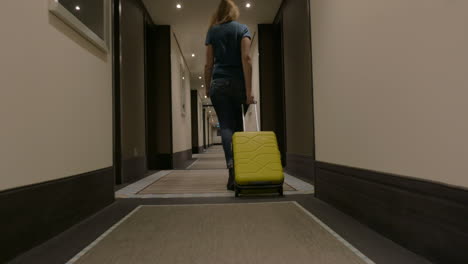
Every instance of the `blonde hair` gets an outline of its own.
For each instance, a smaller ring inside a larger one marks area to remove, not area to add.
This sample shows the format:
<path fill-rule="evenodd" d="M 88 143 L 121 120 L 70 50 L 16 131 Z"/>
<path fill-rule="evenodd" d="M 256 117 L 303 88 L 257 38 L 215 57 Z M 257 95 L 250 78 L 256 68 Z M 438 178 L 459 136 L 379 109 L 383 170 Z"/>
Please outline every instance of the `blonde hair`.
<path fill-rule="evenodd" d="M 210 28 L 215 25 L 221 24 L 232 21 L 237 20 L 239 16 L 240 15 L 238 6 L 232 1 L 234 0 L 221 0 L 221 1 L 216 11 L 213 15 L 211 19 L 210 26 Z"/>

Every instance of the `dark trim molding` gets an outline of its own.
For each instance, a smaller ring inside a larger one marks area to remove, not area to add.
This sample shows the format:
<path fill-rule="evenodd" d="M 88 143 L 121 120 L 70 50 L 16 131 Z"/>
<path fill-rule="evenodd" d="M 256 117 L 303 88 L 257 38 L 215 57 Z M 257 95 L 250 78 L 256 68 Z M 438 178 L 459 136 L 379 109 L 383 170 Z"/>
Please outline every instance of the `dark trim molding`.
<path fill-rule="evenodd" d="M 148 166 L 150 170 L 169 170 L 173 169 L 173 155 L 171 154 L 158 153 L 158 154 L 149 155 L 148 158 Z"/>
<path fill-rule="evenodd" d="M 311 0 L 307 0 L 307 4 L 308 24 L 308 31 L 309 41 L 311 49 L 309 55 L 309 60 L 311 72 L 310 78 L 311 78 L 311 100 L 312 122 L 312 127 L 313 125 L 312 132 L 313 144 L 312 148 L 314 160 L 315 160 L 316 154 L 315 132 L 315 117 L 314 96 L 314 74 L 313 67 L 312 40 L 312 31 L 311 4 Z"/>
<path fill-rule="evenodd" d="M 282 53 L 281 27 L 279 23 L 276 24 L 258 24 L 259 65 L 260 99 L 260 113 L 268 113 L 268 115 L 262 115 L 261 122 L 261 128 L 265 131 L 273 131 L 276 135 L 281 156 L 282 167 L 286 166 L 286 128 L 285 119 L 286 115 L 285 110 L 284 79 Z"/>
<path fill-rule="evenodd" d="M 18 255 L 48 240 L 114 202 L 114 186 L 113 167 L 107 168 L 74 176 L 38 184 L 13 189 L 0 192 L 0 205 L 2 217 L 0 217 L 0 243 L 2 247 L 0 257 L 0 263 L 4 263 Z"/>
<path fill-rule="evenodd" d="M 305 179 L 309 182 L 314 183 L 314 158 L 311 156 L 297 154 L 287 153 L 286 156 L 286 162 L 287 166 L 285 168 L 286 172 L 292 175 L 300 178 Z"/>
<path fill-rule="evenodd" d="M 146 100 L 147 110 L 147 127 L 148 131 L 147 144 L 148 169 L 153 170 L 172 169 L 173 130 L 172 125 L 172 91 L 170 45 L 170 26 L 152 26 L 148 25 L 146 34 L 147 38 L 147 45 L 152 48 L 147 50 L 147 63 L 149 72 L 147 78 L 147 96 Z"/>
<path fill-rule="evenodd" d="M 316 168 L 315 193 L 316 197 L 336 207 L 385 236 L 414 252 L 423 256 L 436 263 L 468 263 L 468 254 L 466 254 L 468 239 L 468 190 L 433 182 L 401 176 L 348 167 L 320 162 L 316 162 Z"/>
<path fill-rule="evenodd" d="M 112 62 L 113 76 L 112 80 L 113 86 L 113 153 L 114 175 L 114 181 L 115 185 L 122 184 L 121 171 L 122 168 L 121 161 L 122 152 L 121 147 L 121 121 L 120 86 L 120 44 L 121 40 L 120 31 L 120 0 L 112 0 L 112 21 L 113 25 L 112 36 Z"/>
<path fill-rule="evenodd" d="M 128 183 L 133 182 L 140 179 L 144 177 L 147 171 L 146 157 L 134 157 L 126 160 L 122 160 L 122 175 L 124 175 L 124 183 Z"/>
<path fill-rule="evenodd" d="M 195 153 L 200 153 L 196 151 L 198 151 L 199 141 L 199 110 L 199 102 L 198 104 L 199 95 L 198 90 L 193 90 L 190 92 L 191 114 L 191 130 L 192 152 Z"/>
<path fill-rule="evenodd" d="M 202 116 L 203 122 L 203 146 L 205 150 L 208 146 L 207 145 L 206 126 L 206 110 L 204 106 L 203 108 L 203 114 L 202 112 L 203 118 Z"/>
<path fill-rule="evenodd" d="M 192 149 L 189 149 L 184 151 L 178 152 L 173 154 L 173 168 L 176 169 L 186 169 L 189 164 L 191 163 L 192 159 Z"/>
<path fill-rule="evenodd" d="M 203 146 L 199 147 L 192 147 L 192 154 L 198 154 L 203 153 Z"/>

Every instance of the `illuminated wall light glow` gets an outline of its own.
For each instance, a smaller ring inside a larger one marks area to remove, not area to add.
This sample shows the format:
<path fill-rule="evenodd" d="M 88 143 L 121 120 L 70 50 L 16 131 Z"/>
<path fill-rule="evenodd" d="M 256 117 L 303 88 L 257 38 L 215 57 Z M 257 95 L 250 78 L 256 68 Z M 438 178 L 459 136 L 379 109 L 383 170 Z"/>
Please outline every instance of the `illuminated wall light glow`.
<path fill-rule="evenodd" d="M 246 8 L 250 8 L 251 6 L 250 2 L 249 4 L 248 2 L 246 5 Z"/>
<path fill-rule="evenodd" d="M 81 7 L 80 6 L 77 6 L 76 5 L 75 10 L 80 11 L 81 9 Z"/>
<path fill-rule="evenodd" d="M 182 6 L 181 4 L 177 4 L 176 6 L 179 10 L 180 8 L 181 10 Z"/>

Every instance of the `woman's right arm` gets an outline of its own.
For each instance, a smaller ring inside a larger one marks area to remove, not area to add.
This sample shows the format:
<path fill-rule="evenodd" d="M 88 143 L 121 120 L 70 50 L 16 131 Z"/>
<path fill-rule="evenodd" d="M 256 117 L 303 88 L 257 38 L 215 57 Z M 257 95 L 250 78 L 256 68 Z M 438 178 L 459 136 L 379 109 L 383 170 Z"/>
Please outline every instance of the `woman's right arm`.
<path fill-rule="evenodd" d="M 241 42 L 241 52 L 243 69 L 245 82 L 247 99 L 246 102 L 247 104 L 251 104 L 255 103 L 252 94 L 252 62 L 250 54 L 250 50 L 251 42 L 250 38 L 246 37 L 244 37 Z"/>

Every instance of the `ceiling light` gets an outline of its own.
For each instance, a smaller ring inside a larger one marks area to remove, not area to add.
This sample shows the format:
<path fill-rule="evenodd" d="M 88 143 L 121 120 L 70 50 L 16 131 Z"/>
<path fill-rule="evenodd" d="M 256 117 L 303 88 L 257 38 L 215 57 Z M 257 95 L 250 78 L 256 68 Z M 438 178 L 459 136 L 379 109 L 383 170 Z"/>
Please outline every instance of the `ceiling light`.
<path fill-rule="evenodd" d="M 181 4 L 177 4 L 176 6 L 179 10 L 180 8 L 181 10 L 182 6 Z"/>
<path fill-rule="evenodd" d="M 199 76 L 199 79 L 202 79 L 202 76 Z"/>
<path fill-rule="evenodd" d="M 201 85 L 202 88 L 204 88 L 204 85 Z"/>
<path fill-rule="evenodd" d="M 249 4 L 248 2 L 246 5 L 246 8 L 250 8 L 251 6 L 250 2 Z"/>
<path fill-rule="evenodd" d="M 81 10 L 80 6 L 76 6 L 75 8 L 78 12 L 79 11 Z"/>
<path fill-rule="evenodd" d="M 205 98 L 207 98 L 206 94 L 204 97 Z"/>
<path fill-rule="evenodd" d="M 195 54 L 193 52 L 192 57 L 195 57 Z"/>
<path fill-rule="evenodd" d="M 183 81 L 185 78 L 186 77 L 182 77 Z"/>

